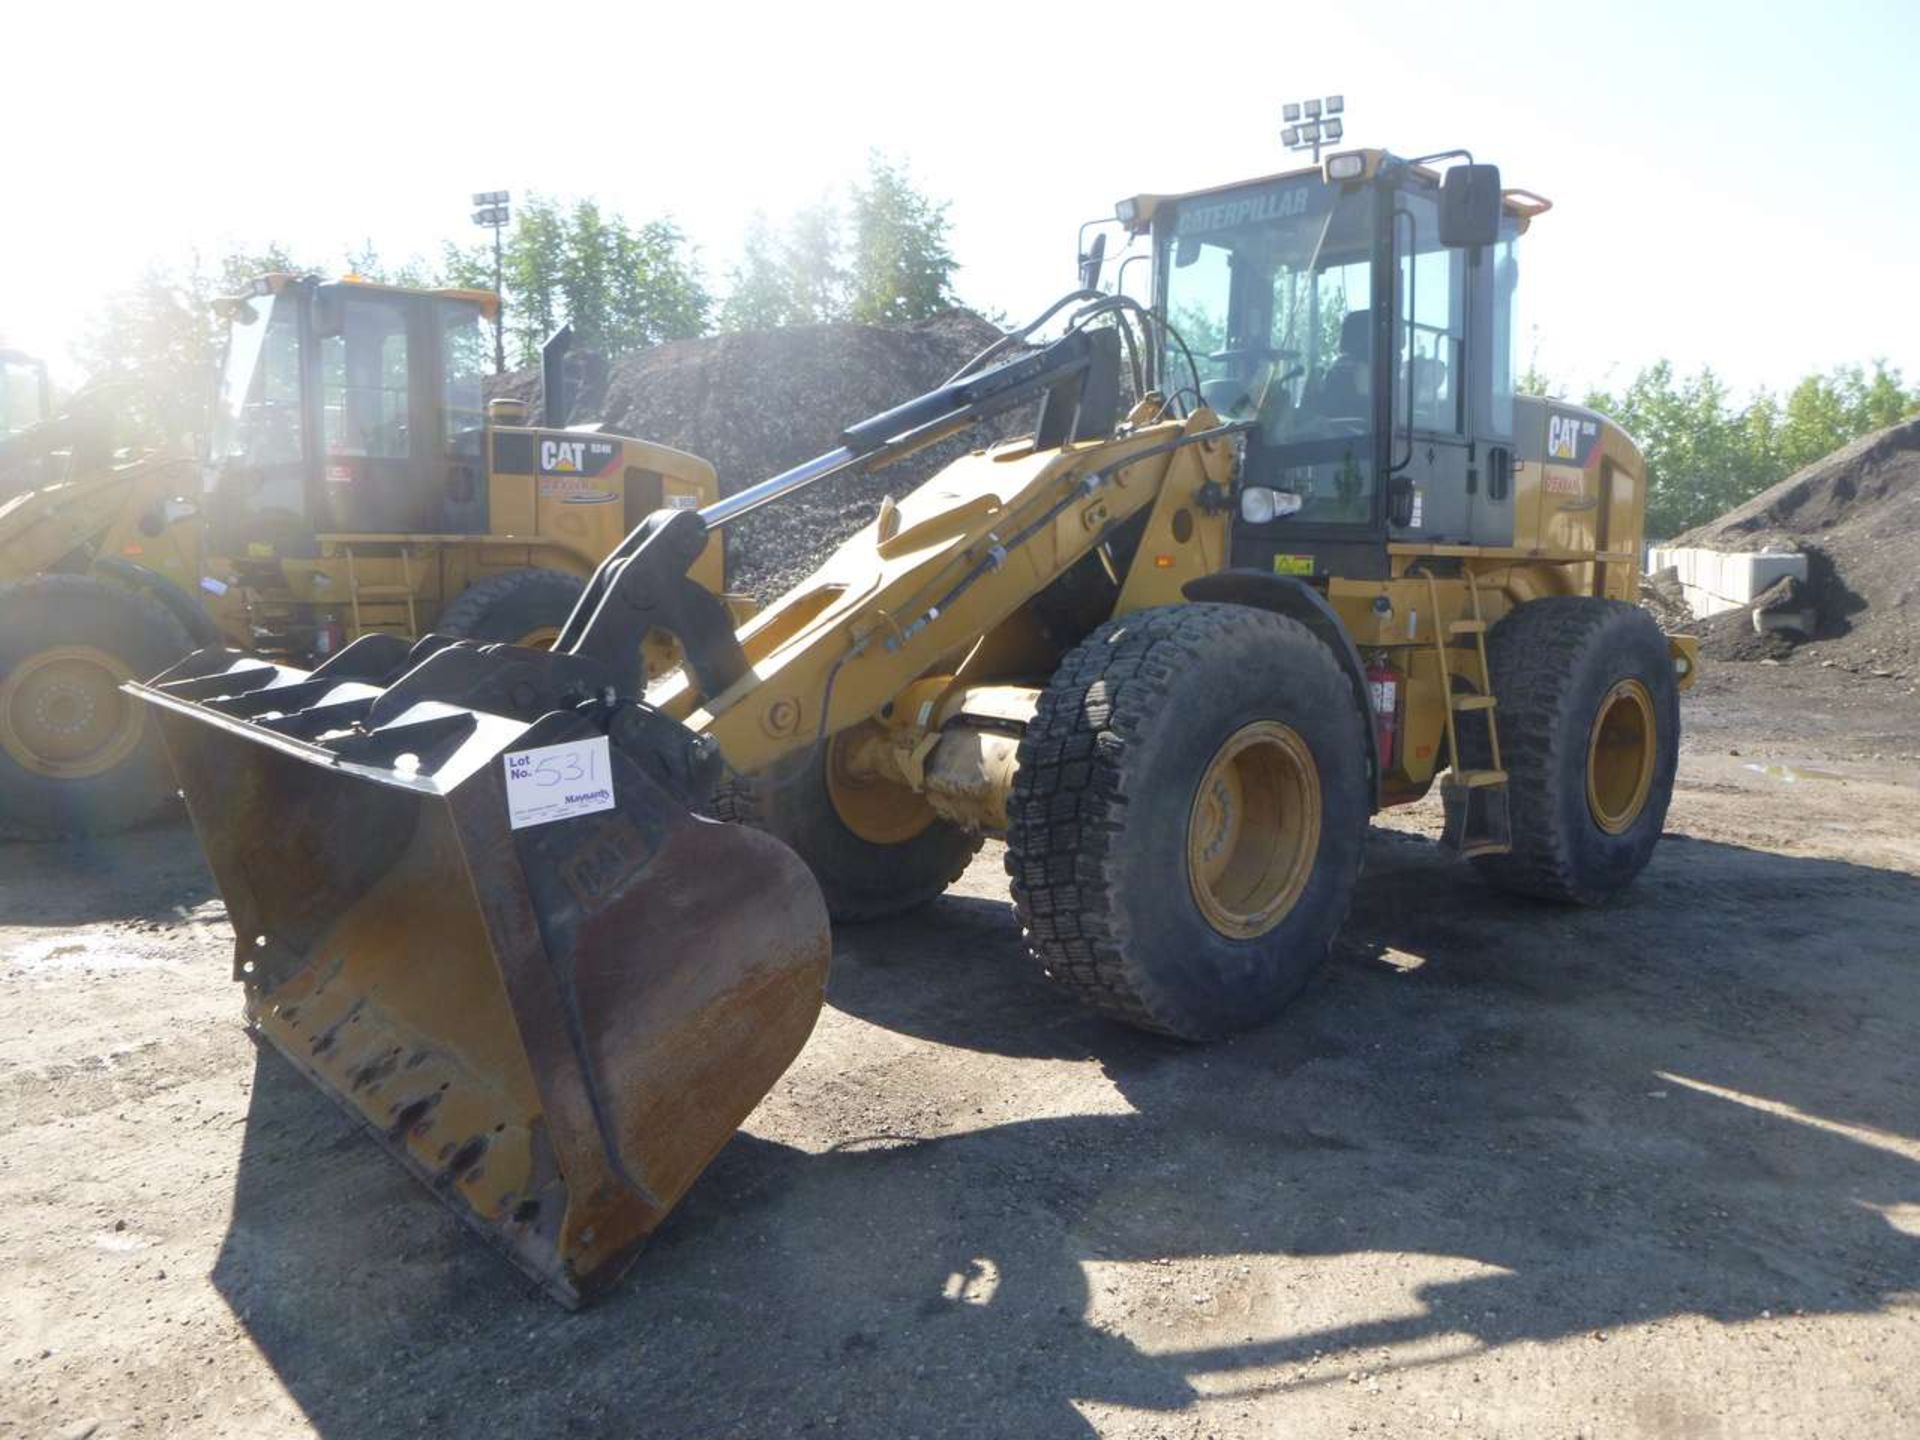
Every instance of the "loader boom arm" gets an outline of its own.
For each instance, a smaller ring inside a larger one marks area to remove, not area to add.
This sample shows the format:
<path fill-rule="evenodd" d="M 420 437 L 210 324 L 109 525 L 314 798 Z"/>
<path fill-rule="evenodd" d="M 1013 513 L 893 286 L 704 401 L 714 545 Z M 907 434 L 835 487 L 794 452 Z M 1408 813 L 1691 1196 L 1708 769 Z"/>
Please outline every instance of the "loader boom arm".
<path fill-rule="evenodd" d="M 749 666 L 723 601 L 688 578 L 687 570 L 704 549 L 708 533 L 774 501 L 829 478 L 879 468 L 1022 404 L 1041 401 L 1036 437 L 1056 444 L 1108 434 L 1117 416 L 1117 350 L 1111 333 L 1080 330 L 1020 358 L 960 379 L 845 429 L 836 449 L 697 511 L 663 511 L 647 517 L 597 568 L 555 644 L 555 650 L 593 659 L 618 673 L 631 662 L 648 630 L 663 630 L 679 639 L 700 694 L 715 697 L 744 679 Z"/>

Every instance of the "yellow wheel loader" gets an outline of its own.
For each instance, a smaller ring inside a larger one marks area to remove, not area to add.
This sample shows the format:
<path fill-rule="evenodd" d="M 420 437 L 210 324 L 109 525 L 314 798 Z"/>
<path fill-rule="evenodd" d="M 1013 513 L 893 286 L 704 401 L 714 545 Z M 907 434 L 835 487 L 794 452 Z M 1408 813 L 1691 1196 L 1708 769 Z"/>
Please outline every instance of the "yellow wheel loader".
<path fill-rule="evenodd" d="M 221 643 L 308 664 L 369 633 L 413 638 L 432 630 L 482 641 L 549 644 L 573 607 L 589 572 L 647 512 L 717 499 L 716 473 L 703 459 L 592 427 L 566 428 L 565 329 L 548 344 L 545 370 L 547 427 L 528 427 L 525 402 L 482 399 L 497 301 L 489 292 L 415 290 L 276 274 L 215 305 L 229 327 L 206 462 L 163 456 L 115 457 L 109 394 L 46 421 L 43 371 L 10 365 L 8 403 L 40 421 L 0 440 L 0 828 L 35 835 L 109 831 L 149 816 L 174 793 L 151 719 L 117 690 L 122 682 L 155 674 L 200 646 Z M 696 579 L 718 592 L 725 580 L 719 539 L 695 564 Z"/>
<path fill-rule="evenodd" d="M 1370 814 L 1443 788 L 1447 839 L 1497 886 L 1583 904 L 1605 900 L 1646 865 L 1668 804 L 1692 651 L 1633 605 L 1646 474 L 1632 440 L 1596 413 L 1513 395 L 1512 317 L 1517 241 L 1544 205 L 1463 156 L 1412 162 L 1369 150 L 1249 184 L 1123 201 L 1117 221 L 1152 244 L 1152 302 L 1082 288 L 933 392 L 847 429 L 834 452 L 711 505 L 650 515 L 598 569 L 551 649 L 370 635 L 311 671 L 210 650 L 145 686 L 235 927 L 249 1023 L 554 1296 L 573 1304 L 607 1285 L 804 1045 L 822 1000 L 832 915 L 854 920 L 937 895 L 989 834 L 1003 836 L 1013 898 L 1032 956 L 1071 993 L 1124 1022 L 1199 1040 L 1269 1021 L 1323 961 L 1352 900 Z M 1029 434 L 967 455 L 877 514 L 812 576 L 740 628 L 689 571 L 720 528 L 804 486 L 873 467 L 1015 409 L 1033 413 Z M 640 635 L 673 634 L 686 663 L 649 684 L 633 662 Z"/>

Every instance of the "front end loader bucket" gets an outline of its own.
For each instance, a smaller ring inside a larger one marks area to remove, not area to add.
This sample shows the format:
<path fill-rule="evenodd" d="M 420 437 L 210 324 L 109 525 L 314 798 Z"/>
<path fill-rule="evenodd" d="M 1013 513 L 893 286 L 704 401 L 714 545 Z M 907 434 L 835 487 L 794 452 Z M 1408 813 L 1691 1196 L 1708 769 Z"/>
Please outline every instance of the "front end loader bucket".
<path fill-rule="evenodd" d="M 309 672 L 210 649 L 133 691 L 156 706 L 177 779 L 230 914 L 249 1025 L 357 1117 L 435 1193 L 569 1307 L 605 1288 L 800 1051 L 818 1015 L 830 946 L 824 902 L 802 861 L 769 835 L 691 814 L 711 745 L 645 707 L 584 691 L 568 657 L 528 649 L 370 635 Z"/>

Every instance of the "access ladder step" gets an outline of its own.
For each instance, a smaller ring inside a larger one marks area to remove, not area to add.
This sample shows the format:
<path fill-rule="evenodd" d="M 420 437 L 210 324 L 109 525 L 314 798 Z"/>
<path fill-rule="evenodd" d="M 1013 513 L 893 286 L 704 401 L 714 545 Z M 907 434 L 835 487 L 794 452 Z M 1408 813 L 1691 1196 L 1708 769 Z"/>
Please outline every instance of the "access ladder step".
<path fill-rule="evenodd" d="M 1468 694 L 1454 696 L 1452 701 L 1453 709 L 1458 712 L 1491 711 L 1497 707 L 1497 698 L 1492 695 L 1478 695 Z"/>
<path fill-rule="evenodd" d="M 1506 785 L 1510 779 L 1507 771 L 1493 769 L 1454 769 L 1445 779 L 1445 784 L 1464 789 L 1472 789 Z"/>
<path fill-rule="evenodd" d="M 1457 853 L 1467 857 L 1510 852 L 1512 843 L 1512 831 L 1505 772 L 1490 770 L 1455 771 L 1442 791 L 1444 816 L 1443 843 Z"/>
<path fill-rule="evenodd" d="M 412 587 L 401 585 L 359 585 L 354 592 L 361 599 L 400 598 L 414 597 L 418 593 Z"/>
<path fill-rule="evenodd" d="M 1448 635 L 1464 636 L 1485 634 L 1488 627 L 1482 619 L 1462 619 L 1449 622 L 1447 629 Z"/>

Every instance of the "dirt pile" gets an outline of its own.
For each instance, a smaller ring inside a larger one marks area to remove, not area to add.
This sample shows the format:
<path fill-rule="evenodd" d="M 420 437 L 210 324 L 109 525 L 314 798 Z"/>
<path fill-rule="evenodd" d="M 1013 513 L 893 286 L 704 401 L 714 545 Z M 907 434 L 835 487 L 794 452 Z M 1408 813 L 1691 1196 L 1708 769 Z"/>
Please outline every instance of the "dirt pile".
<path fill-rule="evenodd" d="M 955 310 L 913 326 L 893 328 L 846 324 L 804 326 L 672 342 L 607 362 L 585 354 L 568 365 L 579 395 L 572 405 L 572 422 L 600 421 L 609 431 L 657 441 L 702 456 L 714 464 L 727 495 L 835 448 L 843 428 L 936 387 L 1001 333 L 971 311 Z M 883 494 L 901 495 L 983 438 L 977 430 L 872 475 L 832 479 L 743 519 L 729 531 L 730 586 L 769 599 L 808 574 L 835 544 L 869 521 Z M 539 377 L 532 369 L 510 378 L 499 392 L 534 400 L 538 419 Z M 1012 434 L 1021 417 L 1008 417 L 992 433 Z"/>
<path fill-rule="evenodd" d="M 1669 568 L 1640 578 L 1639 603 L 1651 612 L 1665 631 L 1692 631 L 1697 622 L 1673 569 Z"/>
<path fill-rule="evenodd" d="M 1712 522 L 1677 537 L 1673 545 L 1751 552 L 1773 546 L 1802 550 L 1809 559 L 1805 598 L 1817 616 L 1812 640 L 1823 658 L 1850 669 L 1908 676 L 1920 671 L 1920 421 L 1919 417 L 1869 435 L 1802 470 Z M 1756 646 L 1751 614 L 1743 609 L 1698 625 L 1707 655 L 1727 659 L 1775 657 L 1792 650 L 1800 636 L 1773 634 Z"/>

